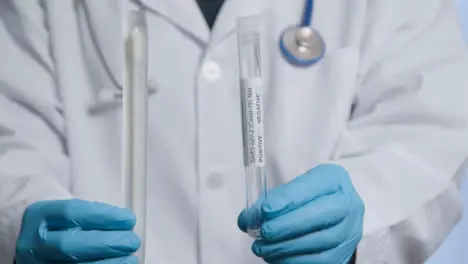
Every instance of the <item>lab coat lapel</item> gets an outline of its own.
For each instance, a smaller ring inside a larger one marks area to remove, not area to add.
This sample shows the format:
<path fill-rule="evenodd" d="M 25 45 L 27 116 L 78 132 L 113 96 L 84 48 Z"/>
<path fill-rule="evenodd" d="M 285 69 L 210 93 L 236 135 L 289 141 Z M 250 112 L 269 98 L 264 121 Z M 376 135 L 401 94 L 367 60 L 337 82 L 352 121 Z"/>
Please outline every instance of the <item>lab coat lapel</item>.
<path fill-rule="evenodd" d="M 192 37 L 205 44 L 208 43 L 210 36 L 210 30 L 198 5 L 195 0 L 146 0 L 143 4 L 156 14 L 161 16 L 181 30 Z"/>
<path fill-rule="evenodd" d="M 85 6 L 87 11 L 88 17 L 94 40 L 101 54 L 100 54 L 106 62 L 106 67 L 108 67 L 109 71 L 113 76 L 118 85 L 122 88 L 124 73 L 124 30 L 123 5 L 121 1 L 111 0 L 85 0 Z"/>
<path fill-rule="evenodd" d="M 250 16 L 255 15 L 262 14 L 263 10 L 264 12 L 269 5 L 273 5 L 275 1 L 267 0 L 226 0 L 223 7 L 220 12 L 218 16 L 212 32 L 211 43 L 214 44 L 222 40 L 227 36 L 234 32 L 236 28 L 236 20 L 240 17 Z"/>

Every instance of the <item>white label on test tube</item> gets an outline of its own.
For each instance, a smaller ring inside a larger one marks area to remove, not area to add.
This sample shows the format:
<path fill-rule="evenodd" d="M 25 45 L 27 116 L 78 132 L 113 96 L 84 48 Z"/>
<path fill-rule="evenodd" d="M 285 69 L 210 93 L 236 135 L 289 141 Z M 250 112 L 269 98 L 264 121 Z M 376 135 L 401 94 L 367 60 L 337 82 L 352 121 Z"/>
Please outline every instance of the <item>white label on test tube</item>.
<path fill-rule="evenodd" d="M 254 165 L 261 167 L 265 164 L 264 157 L 265 159 L 264 148 L 264 131 L 263 108 L 263 104 L 262 83 L 260 78 L 253 78 L 251 79 L 245 79 L 241 81 L 242 97 L 243 106 L 242 107 L 244 123 L 244 140 L 245 162 L 247 166 Z"/>

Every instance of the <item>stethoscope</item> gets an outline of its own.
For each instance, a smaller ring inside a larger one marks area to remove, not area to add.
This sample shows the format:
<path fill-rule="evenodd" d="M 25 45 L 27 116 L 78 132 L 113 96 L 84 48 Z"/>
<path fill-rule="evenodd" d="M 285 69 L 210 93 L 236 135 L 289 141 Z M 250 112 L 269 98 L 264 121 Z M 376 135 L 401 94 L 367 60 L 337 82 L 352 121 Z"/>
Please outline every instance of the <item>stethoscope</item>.
<path fill-rule="evenodd" d="M 319 32 L 312 27 L 312 19 L 314 12 L 314 0 L 306 0 L 304 11 L 304 15 L 301 24 L 287 28 L 284 31 L 280 37 L 280 49 L 285 59 L 290 63 L 296 66 L 305 67 L 313 65 L 322 59 L 325 53 L 325 43 Z"/>
<path fill-rule="evenodd" d="M 283 56 L 289 63 L 298 67 L 309 67 L 315 64 L 321 60 L 326 52 L 325 43 L 320 33 L 312 27 L 312 20 L 314 12 L 314 0 L 305 0 L 304 13 L 301 23 L 297 25 L 286 28 L 281 35 L 279 39 L 279 48 Z M 90 111 L 105 109 L 120 104 L 122 100 L 120 91 L 114 91 L 103 91 L 96 101 L 90 108 Z M 148 9 L 143 0 L 130 0 L 135 4 L 142 10 Z M 155 93 L 157 87 L 149 87 L 150 94 Z M 122 86 L 118 88 L 121 90 Z"/>

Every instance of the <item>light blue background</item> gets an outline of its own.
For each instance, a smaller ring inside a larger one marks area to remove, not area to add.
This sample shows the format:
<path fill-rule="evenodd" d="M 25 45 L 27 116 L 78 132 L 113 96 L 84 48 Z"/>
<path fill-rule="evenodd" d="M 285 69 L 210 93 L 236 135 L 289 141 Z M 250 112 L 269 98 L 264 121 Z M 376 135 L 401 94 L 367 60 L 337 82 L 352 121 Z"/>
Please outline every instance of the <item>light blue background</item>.
<path fill-rule="evenodd" d="M 464 209 L 464 215 L 460 223 L 455 228 L 442 246 L 430 260 L 425 264 L 464 264 L 468 263 L 468 247 L 466 246 L 468 243 L 468 180 L 465 179 L 462 189 L 462 193 Z M 467 43 L 467 49 L 468 47 L 468 0 L 457 0 L 460 8 L 460 19 L 464 32 L 465 39 Z M 467 84 L 467 90 L 468 88 L 468 82 Z M 467 73 L 468 75 L 468 68 Z"/>
<path fill-rule="evenodd" d="M 462 26 L 464 30 L 464 35 L 467 42 L 468 44 L 468 0 L 457 0 L 459 6 L 460 14 L 460 19 Z"/>
<path fill-rule="evenodd" d="M 462 190 L 463 199 L 464 207 L 464 215 L 461 221 L 454 229 L 442 246 L 430 260 L 425 263 L 428 264 L 464 264 L 468 263 L 468 250 L 467 246 L 468 240 L 468 181 L 465 180 Z"/>

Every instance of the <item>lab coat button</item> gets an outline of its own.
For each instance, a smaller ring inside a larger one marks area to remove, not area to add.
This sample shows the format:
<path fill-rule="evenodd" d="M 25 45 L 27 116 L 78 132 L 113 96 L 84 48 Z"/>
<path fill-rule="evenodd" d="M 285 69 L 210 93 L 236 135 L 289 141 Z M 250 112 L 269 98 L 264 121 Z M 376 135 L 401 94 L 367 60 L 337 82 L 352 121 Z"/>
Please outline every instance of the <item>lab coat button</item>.
<path fill-rule="evenodd" d="M 218 173 L 214 173 L 212 174 L 211 174 L 207 177 L 206 182 L 207 186 L 211 189 L 216 189 L 220 188 L 223 184 L 223 175 Z"/>
<path fill-rule="evenodd" d="M 159 86 L 157 80 L 153 77 L 149 79 L 147 83 L 148 88 L 151 94 L 152 93 L 157 93 L 158 91 Z"/>
<path fill-rule="evenodd" d="M 202 68 L 202 75 L 206 80 L 214 82 L 220 78 L 222 73 L 221 69 L 218 63 L 211 61 L 209 61 L 205 63 Z"/>

